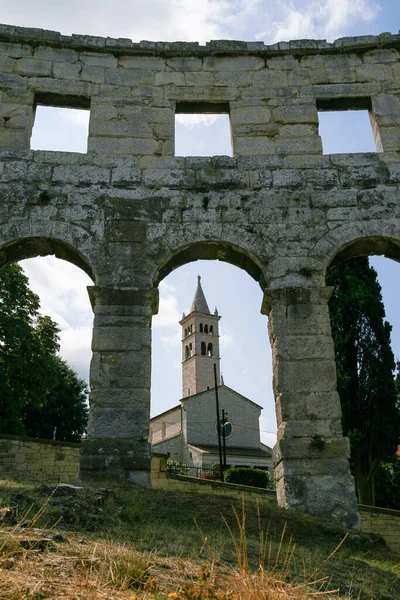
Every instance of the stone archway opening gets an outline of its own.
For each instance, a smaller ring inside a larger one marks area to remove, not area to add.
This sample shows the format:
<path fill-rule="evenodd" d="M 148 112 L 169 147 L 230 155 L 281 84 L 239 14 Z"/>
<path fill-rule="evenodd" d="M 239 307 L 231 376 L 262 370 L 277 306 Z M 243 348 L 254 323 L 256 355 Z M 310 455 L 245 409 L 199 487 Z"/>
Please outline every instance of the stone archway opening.
<path fill-rule="evenodd" d="M 94 273 L 89 261 L 72 247 L 59 240 L 47 238 L 26 238 L 0 247 L 0 260 L 4 268 L 13 263 L 18 263 L 27 279 L 29 288 L 40 299 L 40 304 L 31 323 L 37 329 L 40 318 L 49 317 L 58 329 L 57 343 L 60 347 L 58 352 L 54 350 L 54 356 L 61 358 L 76 374 L 78 378 L 88 384 L 89 378 L 89 365 L 91 357 L 91 343 L 93 315 L 86 286 L 94 284 Z M 25 431 L 26 434 L 41 438 L 68 441 L 76 441 L 86 428 L 68 433 L 73 424 L 61 427 L 55 423 L 51 426 L 50 419 L 48 424 L 41 423 L 37 433 L 30 429 Z M 61 368 L 60 377 L 67 377 L 68 373 Z M 51 396 L 53 402 L 53 393 L 50 389 L 46 394 Z M 74 418 L 79 414 L 80 410 L 77 403 L 77 412 Z M 58 404 L 60 408 L 65 399 Z M 49 322 L 51 330 L 53 326 Z"/>
<path fill-rule="evenodd" d="M 365 237 L 347 243 L 334 255 L 327 269 L 326 281 L 332 288 L 332 296 L 329 302 L 332 332 L 334 341 L 339 395 L 341 400 L 343 432 L 351 441 L 351 467 L 355 480 L 359 504 L 375 505 L 385 508 L 397 508 L 390 503 L 387 490 L 390 486 L 385 478 L 386 468 L 381 465 L 396 461 L 396 452 L 400 443 L 400 432 L 397 393 L 394 381 L 397 376 L 400 356 L 400 318 L 398 312 L 398 298 L 400 291 L 400 245 L 397 240 L 383 237 Z"/>
<path fill-rule="evenodd" d="M 152 365 L 150 438 L 156 451 L 168 451 L 175 460 L 189 464 L 195 475 L 218 460 L 215 455 L 216 415 L 213 379 L 202 382 L 201 377 L 185 375 L 185 368 L 191 370 L 190 363 L 202 362 L 206 365 L 217 359 L 220 365 L 218 385 L 222 384 L 237 393 L 238 406 L 230 409 L 236 411 L 241 403 L 263 407 L 261 420 L 250 414 L 250 423 L 246 425 L 246 405 L 242 424 L 236 414 L 229 414 L 229 408 L 221 406 L 227 413 L 233 430 L 228 443 L 240 445 L 241 433 L 247 433 L 249 449 L 235 460 L 232 456 L 227 464 L 231 466 L 250 465 L 255 467 L 258 459 L 243 456 L 255 445 L 255 439 L 271 448 L 276 441 L 276 420 L 272 386 L 272 361 L 267 329 L 267 319 L 260 312 L 263 296 L 258 283 L 265 284 L 261 270 L 253 260 L 235 247 L 210 242 L 186 247 L 160 268 L 156 277 L 160 293 L 160 308 L 152 323 Z M 196 285 L 199 274 L 210 315 L 199 313 L 198 317 L 191 318 L 194 297 L 197 293 Z M 201 461 L 192 447 L 189 451 L 177 442 L 179 435 L 191 446 L 207 448 Z M 197 416 L 192 406 L 204 399 L 204 413 Z M 269 451 L 268 469 L 272 472 L 272 457 Z M 167 450 L 174 435 L 175 448 Z M 186 350 L 192 341 L 192 353 Z M 263 461 L 259 460 L 259 466 L 264 467 Z"/>
<path fill-rule="evenodd" d="M 0 268 L 8 263 L 17 262 L 25 259 L 37 257 L 54 256 L 70 263 L 81 269 L 89 276 L 94 284 L 96 280 L 96 276 L 89 260 L 80 252 L 67 243 L 56 238 L 38 237 L 35 236 L 17 239 L 3 245 L 0 249 Z"/>

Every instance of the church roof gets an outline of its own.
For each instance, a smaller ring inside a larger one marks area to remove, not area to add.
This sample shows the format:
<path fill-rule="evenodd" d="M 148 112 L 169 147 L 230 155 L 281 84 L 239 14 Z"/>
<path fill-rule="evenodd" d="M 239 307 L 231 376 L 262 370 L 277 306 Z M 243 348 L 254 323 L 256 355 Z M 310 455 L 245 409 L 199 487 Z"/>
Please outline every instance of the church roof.
<path fill-rule="evenodd" d="M 197 286 L 191 307 L 190 313 L 197 312 L 207 314 L 211 314 L 201 285 L 201 278 L 202 277 L 198 276 L 198 281 Z"/>
<path fill-rule="evenodd" d="M 193 400 L 194 399 L 198 399 L 199 396 L 212 394 L 215 395 L 215 388 L 209 388 L 211 389 L 204 390 L 195 394 L 192 394 L 181 399 L 180 401 L 181 403 Z M 221 384 L 223 385 L 218 386 L 218 390 L 224 388 L 233 394 L 248 402 L 262 410 L 262 406 L 258 404 L 234 390 L 225 384 Z"/>
<path fill-rule="evenodd" d="M 272 453 L 272 449 L 264 444 L 260 444 L 260 446 L 251 448 L 245 447 L 236 447 L 226 446 L 226 453 L 228 457 L 228 455 L 235 456 L 260 457 L 271 457 Z M 201 444 L 196 444 L 196 448 L 200 450 L 204 453 L 205 452 L 212 454 L 219 454 L 219 447 L 217 446 Z"/>

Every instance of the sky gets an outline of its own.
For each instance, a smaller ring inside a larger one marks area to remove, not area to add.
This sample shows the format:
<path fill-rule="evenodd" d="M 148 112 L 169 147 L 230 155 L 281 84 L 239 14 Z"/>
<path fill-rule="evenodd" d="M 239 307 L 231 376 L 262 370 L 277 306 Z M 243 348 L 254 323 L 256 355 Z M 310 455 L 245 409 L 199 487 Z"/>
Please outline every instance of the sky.
<path fill-rule="evenodd" d="M 51 0 L 0 0 L 0 21 L 7 24 L 55 30 L 67 35 L 77 33 L 126 38 L 134 40 L 195 41 L 203 43 L 212 39 L 232 39 L 270 43 L 294 39 L 315 38 L 332 41 L 340 37 L 390 32 L 397 34 L 400 22 L 400 2 L 396 0 L 181 0 L 70 0 L 64 3 Z M 160 312 L 153 320 L 152 415 L 176 405 L 181 395 L 181 349 L 179 320 L 183 312 L 188 312 L 196 286 L 196 275 L 201 274 L 203 287 L 210 309 L 216 305 L 221 316 L 221 367 L 225 383 L 264 407 L 261 423 L 262 440 L 270 445 L 274 444 L 276 427 L 272 389 L 271 355 L 267 332 L 267 318 L 260 314 L 262 294 L 258 284 L 246 273 L 230 265 L 214 261 L 197 261 L 177 269 L 160 283 Z M 61 330 L 61 353 L 78 374 L 87 380 L 91 354 L 90 347 L 93 319 L 86 289 L 92 283 L 87 275 L 72 265 L 49 256 L 21 262 L 32 288 L 41 297 L 42 311 L 57 321 Z M 228 119 L 223 116 L 178 115 L 176 130 L 176 155 L 200 155 L 231 154 Z M 59 112 L 49 109 L 42 114 L 38 111 L 31 143 L 32 148 L 86 152 L 88 114 L 84 111 Z M 351 124 L 329 120 L 338 114 L 326 113 L 320 115 L 320 129 L 325 153 L 375 151 L 367 113 L 345 113 Z M 396 358 L 400 358 L 400 320 L 397 309 L 399 291 L 400 265 L 377 256 L 370 261 L 377 268 L 388 319 L 393 326 L 392 344 Z"/>

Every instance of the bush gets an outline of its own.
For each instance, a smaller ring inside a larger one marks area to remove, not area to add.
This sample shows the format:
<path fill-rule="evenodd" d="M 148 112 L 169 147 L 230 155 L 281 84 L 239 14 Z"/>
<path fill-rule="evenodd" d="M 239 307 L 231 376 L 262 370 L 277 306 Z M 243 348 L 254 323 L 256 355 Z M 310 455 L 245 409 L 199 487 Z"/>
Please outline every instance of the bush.
<path fill-rule="evenodd" d="M 188 475 L 190 471 L 190 467 L 184 463 L 180 463 L 177 461 L 171 460 L 167 460 L 167 472 L 169 473 L 183 475 Z"/>
<path fill-rule="evenodd" d="M 210 480 L 214 480 L 215 481 L 220 480 L 220 468 L 219 464 L 214 463 L 211 467 L 210 469 L 201 471 L 199 477 L 202 479 Z"/>
<path fill-rule="evenodd" d="M 226 482 L 266 489 L 273 489 L 273 479 L 269 472 L 263 470 L 248 468 L 233 468 L 226 471 L 224 475 Z"/>

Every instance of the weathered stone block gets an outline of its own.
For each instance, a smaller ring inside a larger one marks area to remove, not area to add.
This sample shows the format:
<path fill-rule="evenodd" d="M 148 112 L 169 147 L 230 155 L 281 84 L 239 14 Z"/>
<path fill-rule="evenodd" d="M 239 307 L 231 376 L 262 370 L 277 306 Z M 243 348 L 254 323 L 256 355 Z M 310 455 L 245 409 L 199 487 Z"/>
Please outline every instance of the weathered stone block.
<path fill-rule="evenodd" d="M 235 136 L 233 139 L 234 156 L 252 156 L 256 155 L 260 156 L 267 155 L 276 155 L 276 148 L 275 141 L 266 136 L 250 137 L 243 137 Z"/>
<path fill-rule="evenodd" d="M 147 440 L 147 433 L 148 407 L 136 408 L 120 408 L 116 411 L 114 407 L 102 408 L 98 408 L 95 406 L 91 408 L 90 419 L 88 429 L 88 438 L 104 439 L 108 440 L 113 439 L 117 440 L 127 438 Z M 131 460 L 135 460 L 134 456 Z"/>
<path fill-rule="evenodd" d="M 264 107 L 256 106 L 249 106 L 243 107 L 236 107 L 231 109 L 230 117 L 233 128 L 237 124 L 266 124 L 270 122 L 271 118 L 271 112 L 269 108 L 265 106 Z"/>
<path fill-rule="evenodd" d="M 157 155 L 161 153 L 161 143 L 154 139 L 126 137 L 125 138 L 100 136 L 89 136 L 88 143 L 88 152 L 112 155 L 135 155 L 140 156 L 148 154 L 153 155 Z"/>
<path fill-rule="evenodd" d="M 55 62 L 53 66 L 53 74 L 55 78 L 60 79 L 70 79 L 74 80 L 79 78 L 82 70 L 82 64 L 77 62 L 73 63 Z"/>
<path fill-rule="evenodd" d="M 322 154 L 322 143 L 321 138 L 317 135 L 313 135 L 315 136 L 288 138 L 284 138 L 282 139 L 278 137 L 276 140 L 276 149 L 278 154 L 294 155 L 297 154 Z"/>
<path fill-rule="evenodd" d="M 279 106 L 273 110 L 272 116 L 274 121 L 286 124 L 294 124 L 311 123 L 318 124 L 318 115 L 316 106 L 312 106 L 308 104 L 293 106 Z"/>
<path fill-rule="evenodd" d="M 55 167 L 53 173 L 53 182 L 70 182 L 86 184 L 95 184 L 108 183 L 110 180 L 110 169 L 96 167 L 89 165 L 64 165 L 66 166 Z"/>

